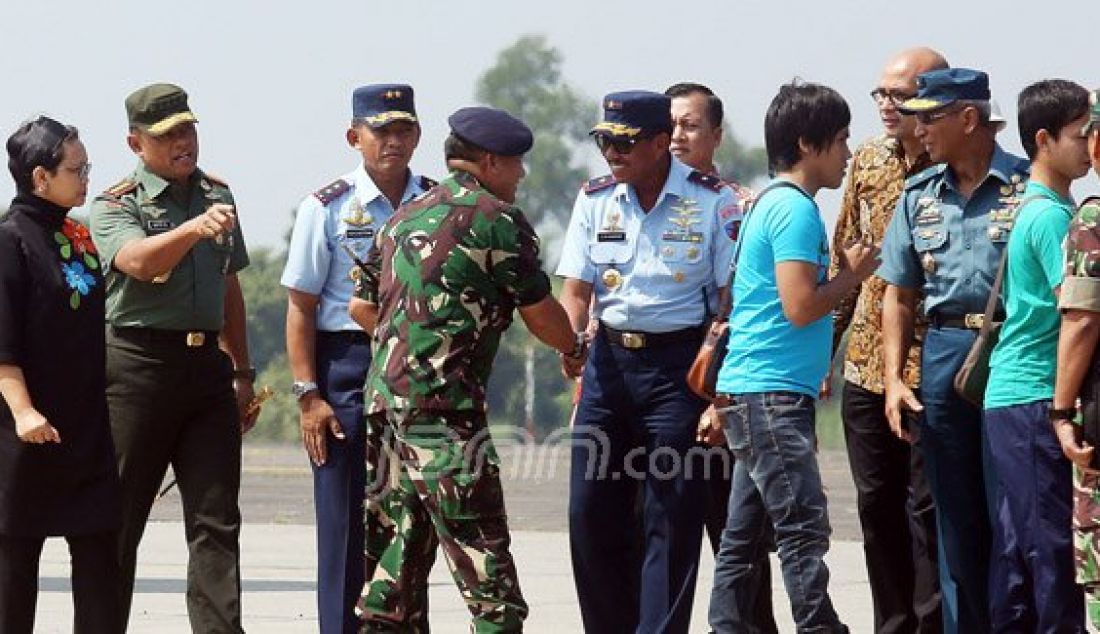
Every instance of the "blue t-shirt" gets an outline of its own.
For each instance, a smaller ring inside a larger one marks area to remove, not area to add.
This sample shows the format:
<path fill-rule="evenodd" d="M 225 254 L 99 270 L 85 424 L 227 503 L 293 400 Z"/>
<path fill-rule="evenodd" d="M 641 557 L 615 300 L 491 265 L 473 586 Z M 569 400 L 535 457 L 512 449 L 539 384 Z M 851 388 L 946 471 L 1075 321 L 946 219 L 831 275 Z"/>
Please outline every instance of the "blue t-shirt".
<path fill-rule="evenodd" d="M 729 350 L 718 376 L 717 387 L 718 392 L 737 394 L 782 391 L 798 392 L 817 398 L 820 386 L 828 370 L 832 332 L 832 316 L 828 315 L 804 327 L 795 327 L 783 312 L 776 282 L 776 264 L 795 260 L 817 265 L 819 283 L 826 283 L 829 258 L 829 249 L 826 229 L 815 201 L 800 189 L 781 186 L 767 193 L 750 213 L 741 231 L 742 246 L 738 261 L 730 323 Z"/>

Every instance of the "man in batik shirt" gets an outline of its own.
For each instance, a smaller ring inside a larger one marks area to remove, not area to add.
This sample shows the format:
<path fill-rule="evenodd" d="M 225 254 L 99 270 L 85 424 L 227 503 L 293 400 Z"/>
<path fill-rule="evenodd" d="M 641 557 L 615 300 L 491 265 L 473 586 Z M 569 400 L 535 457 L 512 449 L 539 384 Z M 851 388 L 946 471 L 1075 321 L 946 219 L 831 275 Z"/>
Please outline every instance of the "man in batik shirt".
<path fill-rule="evenodd" d="M 885 283 L 880 277 L 870 277 L 850 295 L 835 310 L 834 347 L 836 351 L 846 330 L 850 330 L 844 366 L 842 415 L 850 465 L 856 489 L 877 632 L 939 632 L 941 627 L 939 584 L 937 580 L 935 513 L 930 491 L 924 476 L 919 452 L 910 448 L 920 441 L 916 413 L 906 412 L 906 426 L 895 434 L 885 417 L 884 380 L 881 321 Z M 836 275 L 844 247 L 854 242 L 881 243 L 907 178 L 932 165 L 915 132 L 915 117 L 901 114 L 896 106 L 916 94 L 916 76 L 923 72 L 948 66 L 942 55 L 928 48 L 906 50 L 889 60 L 872 94 L 885 132 L 863 144 L 854 155 L 834 238 L 831 276 Z M 916 328 L 914 345 L 910 348 L 903 375 L 907 385 L 914 390 L 919 386 L 920 344 L 926 326 L 922 318 Z"/>

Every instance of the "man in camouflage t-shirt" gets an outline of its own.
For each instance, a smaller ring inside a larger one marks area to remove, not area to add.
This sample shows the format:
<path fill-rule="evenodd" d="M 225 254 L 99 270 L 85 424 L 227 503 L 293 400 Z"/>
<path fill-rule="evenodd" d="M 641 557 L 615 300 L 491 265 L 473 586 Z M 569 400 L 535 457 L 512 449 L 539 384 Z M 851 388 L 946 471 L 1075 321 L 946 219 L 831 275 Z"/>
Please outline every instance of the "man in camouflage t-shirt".
<path fill-rule="evenodd" d="M 1100 627 L 1100 473 L 1091 467 L 1094 448 L 1082 441 L 1081 427 L 1075 424 L 1077 399 L 1082 390 L 1082 384 L 1092 365 L 1097 343 L 1100 339 L 1100 196 L 1084 199 L 1070 226 L 1065 245 L 1065 269 L 1059 304 L 1063 314 L 1058 346 L 1056 384 L 1050 416 L 1064 453 L 1074 464 L 1073 525 L 1078 583 L 1083 586 L 1088 614 L 1093 626 Z M 1100 90 L 1091 92 L 1089 121 L 1081 132 L 1088 137 L 1089 154 L 1095 172 L 1100 175 Z"/>
<path fill-rule="evenodd" d="M 534 140 L 528 127 L 500 110 L 462 108 L 448 119 L 452 132 L 444 145 L 450 176 L 419 198 L 401 207 L 379 233 L 349 312 L 374 338 L 374 354 L 365 389 L 366 411 L 373 441 L 383 455 L 368 507 L 389 530 L 389 542 L 361 602 L 366 631 L 411 631 L 426 609 L 416 590 L 423 587 L 439 544 L 472 616 L 474 632 L 519 632 L 528 609 L 520 591 L 507 526 L 497 458 L 484 413 L 486 386 L 502 333 L 510 326 L 516 308 L 534 336 L 565 354 L 581 360 L 586 350 L 585 337 L 573 331 L 564 310 L 550 294 L 550 283 L 540 264 L 538 238 L 522 212 L 513 204 L 518 183 L 525 174 L 521 159 Z"/>

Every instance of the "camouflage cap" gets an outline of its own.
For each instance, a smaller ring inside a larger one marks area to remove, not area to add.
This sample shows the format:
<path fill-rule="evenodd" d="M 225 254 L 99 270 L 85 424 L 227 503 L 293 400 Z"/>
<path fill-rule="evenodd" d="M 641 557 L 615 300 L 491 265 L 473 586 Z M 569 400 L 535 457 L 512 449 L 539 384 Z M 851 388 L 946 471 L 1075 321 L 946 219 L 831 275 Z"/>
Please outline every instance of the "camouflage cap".
<path fill-rule="evenodd" d="M 189 110 L 187 93 L 179 86 L 165 83 L 156 83 L 139 89 L 128 96 L 125 102 L 129 125 L 154 136 L 158 136 L 166 133 L 179 124 L 189 122 L 197 122 L 197 117 Z"/>
<path fill-rule="evenodd" d="M 1100 89 L 1090 91 L 1089 102 L 1090 106 L 1089 111 L 1089 118 L 1082 130 L 1082 135 L 1087 135 L 1100 128 Z"/>

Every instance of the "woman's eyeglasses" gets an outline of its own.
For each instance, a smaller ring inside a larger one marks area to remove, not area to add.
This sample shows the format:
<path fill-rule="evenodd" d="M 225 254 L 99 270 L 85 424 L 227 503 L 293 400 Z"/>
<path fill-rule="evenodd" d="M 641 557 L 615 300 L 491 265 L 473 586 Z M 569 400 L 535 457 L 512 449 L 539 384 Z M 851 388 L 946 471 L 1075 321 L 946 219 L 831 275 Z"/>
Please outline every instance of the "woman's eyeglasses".
<path fill-rule="evenodd" d="M 66 171 L 74 174 L 81 180 L 88 180 L 92 166 L 91 162 L 87 162 L 75 168 L 62 165 L 61 168 Z"/>

